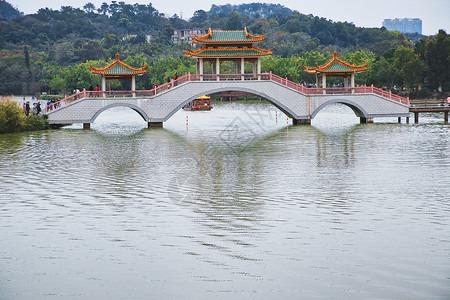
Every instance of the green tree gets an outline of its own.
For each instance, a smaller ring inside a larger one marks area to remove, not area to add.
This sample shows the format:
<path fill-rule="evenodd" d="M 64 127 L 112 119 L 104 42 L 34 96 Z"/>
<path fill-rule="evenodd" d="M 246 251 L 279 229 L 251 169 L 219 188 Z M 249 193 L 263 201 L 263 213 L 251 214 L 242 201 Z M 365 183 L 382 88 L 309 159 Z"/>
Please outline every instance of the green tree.
<path fill-rule="evenodd" d="M 62 70 L 63 75 L 62 76 L 65 81 L 65 86 L 70 92 L 77 88 L 81 90 L 89 88 L 89 84 L 95 85 L 100 83 L 100 76 L 96 76 L 91 74 L 90 65 L 99 68 L 105 68 L 108 64 L 103 60 L 98 60 L 96 61 L 88 61 L 85 63 L 73 66 L 70 66 Z"/>
<path fill-rule="evenodd" d="M 193 16 L 190 20 L 190 23 L 191 21 L 193 27 L 202 27 L 204 23 L 207 19 L 208 17 L 205 11 L 203 10 L 198 10 L 194 12 Z"/>
<path fill-rule="evenodd" d="M 0 17 L 1 19 L 12 20 L 23 16 L 23 13 L 18 10 L 11 5 L 11 4 L 4 0 L 0 0 Z"/>
<path fill-rule="evenodd" d="M 69 64 L 74 62 L 75 59 L 74 54 L 75 56 L 73 45 L 73 43 L 66 41 L 67 42 L 58 43 L 53 46 L 49 54 L 50 54 L 50 58 L 60 65 L 69 65 Z"/>
<path fill-rule="evenodd" d="M 439 33 L 435 37 L 431 37 L 426 40 L 422 50 L 421 56 L 423 57 L 426 68 L 426 77 L 428 82 L 432 88 L 444 91 L 449 91 L 450 87 L 450 60 L 449 56 L 450 50 L 450 36 L 443 30 L 439 30 Z"/>
<path fill-rule="evenodd" d="M 410 91 L 414 89 L 414 88 L 418 88 L 423 82 L 423 77 L 424 65 L 422 61 L 420 61 L 418 57 L 417 58 L 410 61 L 406 63 L 406 64 L 403 68 L 403 80 L 405 84 L 405 85 Z"/>
<path fill-rule="evenodd" d="M 30 69 L 30 58 L 29 51 L 27 46 L 24 47 L 24 52 L 25 64 L 28 70 Z"/>
<path fill-rule="evenodd" d="M 93 3 L 89 2 L 87 3 L 83 6 L 83 9 L 88 13 L 93 13 L 91 12 L 95 11 L 95 5 Z"/>
<path fill-rule="evenodd" d="M 104 1 L 98 9 L 97 8 L 98 13 L 102 13 L 100 14 L 105 15 L 108 13 L 109 9 L 109 5 L 105 2 Z"/>
<path fill-rule="evenodd" d="M 418 55 L 414 53 L 414 49 L 404 47 L 400 47 L 395 50 L 393 58 L 393 65 L 394 69 L 397 74 L 397 80 L 396 84 L 399 86 L 405 85 L 405 78 L 409 78 L 407 79 L 410 80 L 414 77 L 408 74 L 408 70 L 407 66 L 412 62 L 418 59 Z"/>
<path fill-rule="evenodd" d="M 91 40 L 85 43 L 84 43 L 81 49 L 75 51 L 81 61 L 93 60 L 100 59 L 105 57 L 105 50 L 102 46 L 98 40 Z"/>
<path fill-rule="evenodd" d="M 363 51 L 361 50 L 362 51 L 357 51 L 349 54 L 345 56 L 342 60 L 349 64 L 359 66 L 364 65 L 368 62 L 368 66 L 367 68 L 369 69 L 371 65 L 375 60 L 376 59 L 376 55 L 372 52 Z M 358 74 L 355 78 L 356 84 L 360 85 L 364 85 L 364 84 L 368 85 L 370 84 L 369 80 L 369 76 L 370 76 L 369 72 L 364 72 L 360 74 Z"/>
<path fill-rule="evenodd" d="M 391 63 L 387 61 L 384 56 L 380 56 L 376 61 L 369 65 L 368 70 L 369 83 L 374 85 L 374 86 L 382 88 L 387 87 L 392 87 L 396 80 L 397 76 L 397 72 L 395 72 L 395 69 Z"/>
<path fill-rule="evenodd" d="M 242 18 L 239 12 L 235 11 L 234 11 L 230 13 L 228 18 L 225 24 L 225 30 L 242 30 L 243 28 L 242 22 Z"/>
<path fill-rule="evenodd" d="M 67 92 L 67 88 L 65 79 L 60 76 L 62 75 L 58 74 L 50 80 L 49 85 L 50 90 L 54 93 L 52 94 L 64 94 Z"/>
<path fill-rule="evenodd" d="M 290 33 L 294 33 L 299 32 L 301 31 L 302 23 L 297 19 L 292 19 L 287 22 L 286 21 L 285 27 L 286 25 L 286 30 Z"/>

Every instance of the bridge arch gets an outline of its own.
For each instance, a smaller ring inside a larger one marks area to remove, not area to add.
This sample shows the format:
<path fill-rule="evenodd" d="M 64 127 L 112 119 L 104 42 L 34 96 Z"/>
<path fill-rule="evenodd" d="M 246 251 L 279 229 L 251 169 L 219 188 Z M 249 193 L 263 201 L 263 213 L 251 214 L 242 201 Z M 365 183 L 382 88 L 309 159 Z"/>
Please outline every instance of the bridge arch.
<path fill-rule="evenodd" d="M 324 108 L 329 105 L 339 103 L 339 104 L 343 104 L 351 108 L 357 117 L 369 118 L 368 117 L 368 115 L 366 111 L 358 104 L 350 100 L 344 99 L 334 99 L 326 102 L 320 105 L 311 115 L 311 119 L 312 119 Z"/>
<path fill-rule="evenodd" d="M 143 109 L 135 105 L 127 103 L 112 103 L 114 104 L 110 104 L 101 108 L 97 111 L 95 113 L 89 122 L 89 123 L 93 123 L 98 116 L 103 112 L 114 107 L 126 107 L 131 109 L 138 113 L 146 122 L 149 122 L 149 118 Z"/>
<path fill-rule="evenodd" d="M 224 88 L 219 88 L 207 89 L 203 92 L 190 97 L 182 102 L 173 110 L 168 114 L 164 121 L 167 121 L 171 117 L 184 106 L 195 99 L 204 95 L 208 95 L 221 92 L 228 91 L 246 92 L 254 95 L 262 97 L 270 102 L 276 107 L 282 111 L 283 113 L 292 118 L 295 114 L 290 108 L 284 105 L 276 99 L 262 92 L 252 89 L 248 88 L 236 87 L 222 87 Z"/>

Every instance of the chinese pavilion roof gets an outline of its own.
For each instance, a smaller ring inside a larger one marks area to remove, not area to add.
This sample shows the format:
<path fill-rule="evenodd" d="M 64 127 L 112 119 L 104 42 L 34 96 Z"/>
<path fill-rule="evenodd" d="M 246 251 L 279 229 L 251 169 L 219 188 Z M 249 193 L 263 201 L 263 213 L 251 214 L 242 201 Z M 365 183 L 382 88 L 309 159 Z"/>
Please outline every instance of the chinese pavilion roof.
<path fill-rule="evenodd" d="M 337 58 L 337 52 L 333 52 L 333 57 L 330 61 L 320 66 L 316 65 L 316 66 L 312 68 L 304 66 L 305 70 L 304 71 L 308 73 L 315 74 L 321 73 L 334 74 L 357 73 L 362 72 L 367 70 L 368 62 L 364 65 L 360 66 L 356 66 L 348 64 Z"/>
<path fill-rule="evenodd" d="M 193 50 L 189 49 L 189 51 L 184 51 L 186 57 L 192 57 L 215 58 L 219 58 L 224 57 L 231 58 L 250 57 L 254 57 L 271 55 L 273 48 L 268 50 L 257 48 L 259 47 L 245 48 L 207 48 L 205 46 L 197 50 Z"/>
<path fill-rule="evenodd" d="M 142 67 L 138 69 L 130 67 L 119 60 L 120 55 L 116 53 L 116 60 L 108 66 L 102 69 L 100 69 L 96 68 L 91 65 L 90 64 L 91 72 L 91 73 L 96 75 L 115 76 L 123 76 L 142 75 L 146 73 L 145 69 L 149 66 L 146 64 Z"/>
<path fill-rule="evenodd" d="M 203 36 L 196 36 L 198 35 L 191 36 L 193 42 L 203 44 L 228 44 L 232 43 L 234 44 L 239 43 L 237 44 L 248 43 L 255 43 L 260 42 L 264 40 L 265 35 L 261 36 L 252 35 L 248 33 L 246 29 L 239 31 L 232 31 L 212 30 L 209 27 L 208 33 Z"/>

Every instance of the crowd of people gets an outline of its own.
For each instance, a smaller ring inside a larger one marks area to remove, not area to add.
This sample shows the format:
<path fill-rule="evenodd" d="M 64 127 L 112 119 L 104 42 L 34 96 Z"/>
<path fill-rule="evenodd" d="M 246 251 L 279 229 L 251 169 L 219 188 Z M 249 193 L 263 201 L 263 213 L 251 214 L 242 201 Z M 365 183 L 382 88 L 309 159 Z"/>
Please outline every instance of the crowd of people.
<path fill-rule="evenodd" d="M 28 117 L 30 114 L 31 112 L 31 115 L 39 115 L 42 111 L 41 104 L 42 103 L 38 102 L 33 103 L 33 107 L 31 109 L 30 102 L 28 101 L 23 103 L 23 110 L 24 114 Z"/>
<path fill-rule="evenodd" d="M 48 100 L 46 104 L 47 110 L 47 111 L 51 111 L 51 110 L 60 106 L 61 105 L 59 101 L 62 99 L 54 99 L 52 100 Z"/>

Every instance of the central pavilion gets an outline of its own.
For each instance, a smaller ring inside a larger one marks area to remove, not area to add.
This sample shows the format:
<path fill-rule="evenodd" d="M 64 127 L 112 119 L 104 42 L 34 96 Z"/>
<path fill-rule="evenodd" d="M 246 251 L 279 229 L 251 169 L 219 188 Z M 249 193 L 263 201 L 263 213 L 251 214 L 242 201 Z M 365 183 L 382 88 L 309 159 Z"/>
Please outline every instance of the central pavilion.
<path fill-rule="evenodd" d="M 261 57 L 271 55 L 273 49 L 267 50 L 259 48 L 254 45 L 264 40 L 265 35 L 262 36 L 249 34 L 246 29 L 239 31 L 232 31 L 212 30 L 209 28 L 208 33 L 203 36 L 191 36 L 193 42 L 203 46 L 197 50 L 189 50 L 184 52 L 186 57 L 192 57 L 197 59 L 196 70 L 200 76 L 200 80 L 203 80 L 205 62 L 211 62 L 215 71 L 216 79 L 220 81 L 220 63 L 226 61 L 233 61 L 240 65 L 240 69 L 241 79 L 244 80 L 245 76 L 244 67 L 246 62 L 251 62 L 253 65 L 253 77 L 260 79 L 261 69 Z"/>

